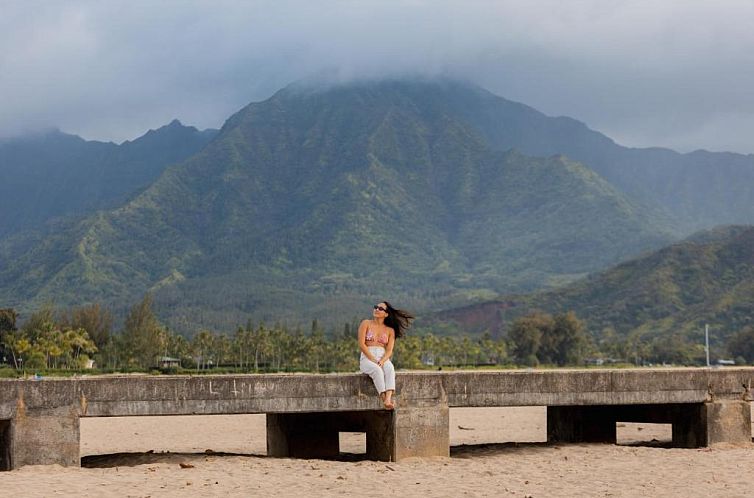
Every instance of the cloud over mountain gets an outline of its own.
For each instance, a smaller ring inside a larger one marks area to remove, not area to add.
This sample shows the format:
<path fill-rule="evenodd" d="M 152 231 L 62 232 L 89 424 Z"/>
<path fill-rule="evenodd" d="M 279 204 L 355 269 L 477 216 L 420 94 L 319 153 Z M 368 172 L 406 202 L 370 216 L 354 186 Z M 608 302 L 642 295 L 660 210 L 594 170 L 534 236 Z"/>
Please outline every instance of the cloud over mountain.
<path fill-rule="evenodd" d="M 550 115 L 571 115 L 628 145 L 663 145 L 685 150 L 703 148 L 753 153 L 750 138 L 754 131 L 754 99 L 748 89 L 754 86 L 754 32 L 748 28 L 754 9 L 750 2 L 609 2 L 591 0 L 578 2 L 453 2 L 449 1 L 359 2 L 143 2 L 5 2 L 0 22 L 0 137 L 51 125 L 89 138 L 122 141 L 177 117 L 202 128 L 218 126 L 226 116 L 246 102 L 265 98 L 290 81 L 325 73 L 338 80 L 412 75 L 465 77 L 513 100 L 524 101 Z"/>

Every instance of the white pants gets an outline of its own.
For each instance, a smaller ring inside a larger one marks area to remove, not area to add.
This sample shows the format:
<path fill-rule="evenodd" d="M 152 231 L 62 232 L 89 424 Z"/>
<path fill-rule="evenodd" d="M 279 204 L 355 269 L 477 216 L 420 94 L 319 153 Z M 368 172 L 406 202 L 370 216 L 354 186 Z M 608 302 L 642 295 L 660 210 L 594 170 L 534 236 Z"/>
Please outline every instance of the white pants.
<path fill-rule="evenodd" d="M 382 367 L 368 359 L 363 353 L 361 353 L 360 362 L 360 371 L 371 377 L 377 390 L 380 394 L 388 390 L 395 390 L 395 372 L 394 367 L 390 360 L 386 361 Z M 373 357 L 379 360 L 384 356 L 385 352 L 384 348 L 372 346 L 368 348 Z"/>

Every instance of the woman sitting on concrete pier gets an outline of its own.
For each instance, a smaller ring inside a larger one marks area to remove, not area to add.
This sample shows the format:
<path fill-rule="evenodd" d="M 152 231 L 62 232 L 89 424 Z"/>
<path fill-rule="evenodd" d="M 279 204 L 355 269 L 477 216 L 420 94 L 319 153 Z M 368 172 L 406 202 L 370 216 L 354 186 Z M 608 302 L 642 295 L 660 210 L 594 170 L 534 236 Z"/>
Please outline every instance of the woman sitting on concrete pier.
<path fill-rule="evenodd" d="M 401 337 L 404 329 L 408 328 L 414 317 L 405 311 L 394 308 L 387 302 L 383 301 L 373 306 L 372 319 L 363 320 L 359 326 L 358 335 L 359 345 L 361 350 L 360 363 L 360 371 L 370 376 L 375 385 L 385 408 L 390 410 L 394 408 L 392 397 L 395 391 L 395 370 L 390 358 L 392 357 L 395 339 Z"/>

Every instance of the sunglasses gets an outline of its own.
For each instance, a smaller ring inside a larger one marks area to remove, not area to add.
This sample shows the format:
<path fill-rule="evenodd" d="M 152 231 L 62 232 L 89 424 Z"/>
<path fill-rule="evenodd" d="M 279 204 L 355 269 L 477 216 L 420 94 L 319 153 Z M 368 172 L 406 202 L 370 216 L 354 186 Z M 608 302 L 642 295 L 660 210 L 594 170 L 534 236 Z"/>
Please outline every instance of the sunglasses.
<path fill-rule="evenodd" d="M 389 311 L 386 309 L 388 308 L 384 308 L 378 305 L 374 305 L 373 308 L 375 310 L 379 310 L 385 312 Z"/>

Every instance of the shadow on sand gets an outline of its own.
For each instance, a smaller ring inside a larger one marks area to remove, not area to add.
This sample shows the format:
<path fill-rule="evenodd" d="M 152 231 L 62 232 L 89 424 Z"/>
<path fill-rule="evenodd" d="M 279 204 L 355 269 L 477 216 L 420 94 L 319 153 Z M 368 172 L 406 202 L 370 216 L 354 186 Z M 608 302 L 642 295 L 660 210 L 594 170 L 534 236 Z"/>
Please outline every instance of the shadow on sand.
<path fill-rule="evenodd" d="M 132 466 L 161 463 L 180 464 L 208 457 L 230 457 L 269 458 L 264 454 L 217 452 L 209 449 L 202 453 L 145 452 L 131 453 L 120 453 L 84 456 L 81 460 L 81 466 L 87 468 L 106 468 L 122 466 Z M 450 458 L 470 458 L 496 455 L 525 450 L 532 450 L 559 449 L 572 444 L 558 444 L 542 442 L 524 443 L 513 442 L 509 443 L 492 443 L 450 446 Z M 649 441 L 638 441 L 621 444 L 621 446 L 663 448 L 672 448 L 672 441 L 653 439 Z M 336 461 L 351 462 L 367 461 L 366 455 L 355 453 L 341 453 L 338 457 L 331 459 Z M 575 444 L 610 444 L 608 443 L 571 443 Z"/>

